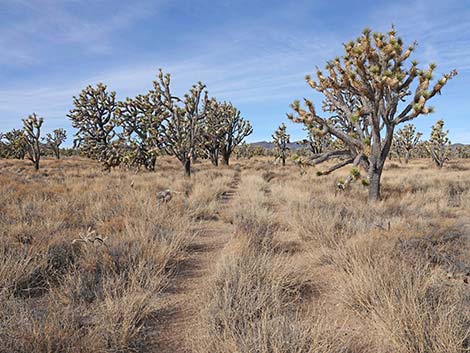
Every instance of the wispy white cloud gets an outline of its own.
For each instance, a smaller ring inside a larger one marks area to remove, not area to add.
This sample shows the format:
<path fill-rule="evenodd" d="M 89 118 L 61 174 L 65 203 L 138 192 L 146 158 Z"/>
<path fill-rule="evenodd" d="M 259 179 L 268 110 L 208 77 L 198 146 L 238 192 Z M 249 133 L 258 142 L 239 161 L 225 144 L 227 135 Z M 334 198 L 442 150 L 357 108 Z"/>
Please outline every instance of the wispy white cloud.
<path fill-rule="evenodd" d="M 255 130 L 269 137 L 274 124 L 279 124 L 292 100 L 313 95 L 303 80 L 306 73 L 312 73 L 317 65 L 322 67 L 325 61 L 342 53 L 341 43 L 349 39 L 349 28 L 324 29 L 318 32 L 299 27 L 289 30 L 261 21 L 255 21 L 238 28 L 227 25 L 203 33 L 187 31 L 179 36 L 185 37 L 181 48 L 164 48 L 156 52 L 149 52 L 147 57 L 116 62 L 111 61 L 106 69 L 90 69 L 78 77 L 58 75 L 32 77 L 26 82 L 0 82 L 0 130 L 18 126 L 20 119 L 34 111 L 46 118 L 47 128 L 69 125 L 66 115 L 72 104 L 72 96 L 78 94 L 86 85 L 104 82 L 122 98 L 146 92 L 150 87 L 159 67 L 172 74 L 174 90 L 181 95 L 194 83 L 200 80 L 206 83 L 210 94 L 246 108 L 246 114 L 256 120 Z M 0 26 L 0 47 L 4 52 L 0 59 L 0 66 L 9 60 L 24 65 L 33 65 L 42 60 L 47 60 L 46 48 L 63 45 L 64 49 L 74 46 L 87 50 L 119 56 L 119 49 L 109 44 L 123 29 L 139 25 L 140 20 L 152 16 L 163 1 L 147 0 L 120 5 L 106 12 L 106 4 L 113 4 L 107 0 L 86 1 L 72 0 L 13 0 L 16 10 L 26 9 L 31 14 L 20 21 Z M 445 3 L 434 1 L 430 3 L 421 0 L 411 3 L 402 2 L 381 6 L 381 13 L 371 13 L 363 18 L 374 30 L 386 31 L 392 22 L 406 41 L 418 40 L 420 44 L 416 56 L 424 63 L 435 61 L 440 65 L 439 70 L 445 71 L 455 67 L 461 71 L 470 71 L 470 38 L 465 33 L 470 33 L 470 12 L 449 13 L 444 11 Z M 89 16 L 71 11 L 77 6 L 89 6 Z M 277 120 L 266 122 L 275 105 Z M 461 132 L 462 139 L 470 135 L 470 128 L 464 127 Z M 438 20 L 434 20 L 439 11 L 447 14 Z M 450 100 L 463 97 L 458 91 Z M 156 39 L 153 47 L 160 45 Z M 296 10 L 288 6 L 291 12 Z"/>
<path fill-rule="evenodd" d="M 141 19 L 153 13 L 156 8 L 166 0 L 153 1 L 149 0 L 128 2 L 124 5 L 114 6 L 112 1 L 68 0 L 8 0 L 8 11 L 0 12 L 0 18 L 4 19 L 0 25 L 0 48 L 2 52 L 0 59 L 0 64 L 13 66 L 36 64 L 49 57 L 48 49 L 55 45 L 75 45 L 85 51 L 102 53 L 110 50 L 110 41 L 115 33 L 132 25 Z M 15 20 L 8 20 L 10 15 Z M 82 9 L 88 9 L 85 13 Z"/>

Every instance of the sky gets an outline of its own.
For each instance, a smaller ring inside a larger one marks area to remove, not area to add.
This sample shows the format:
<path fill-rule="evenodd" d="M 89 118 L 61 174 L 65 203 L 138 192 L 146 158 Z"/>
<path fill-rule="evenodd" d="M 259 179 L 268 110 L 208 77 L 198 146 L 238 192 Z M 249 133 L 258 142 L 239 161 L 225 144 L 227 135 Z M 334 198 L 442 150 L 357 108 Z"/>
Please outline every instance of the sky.
<path fill-rule="evenodd" d="M 21 127 L 21 120 L 33 112 L 44 117 L 43 133 L 62 127 L 69 132 L 68 146 L 72 143 L 73 130 L 66 115 L 72 107 L 72 97 L 90 84 L 104 83 L 122 99 L 149 91 L 159 67 L 171 74 L 174 91 L 181 96 L 197 81 L 205 83 L 211 96 L 232 102 L 253 125 L 254 131 L 247 141 L 270 140 L 273 132 L 282 122 L 286 122 L 293 141 L 305 137 L 302 125 L 288 122 L 285 114 L 291 111 L 289 106 L 295 99 L 310 98 L 320 109 L 322 97 L 305 83 L 305 74 L 315 74 L 316 67 L 324 68 L 326 61 L 343 54 L 342 44 L 359 36 L 365 27 L 382 32 L 388 31 L 393 24 L 405 43 L 419 42 L 413 57 L 422 64 L 437 63 L 436 76 L 456 68 L 459 73 L 431 103 L 437 112 L 412 121 L 425 136 L 429 136 L 431 124 L 443 118 L 452 142 L 470 143 L 470 0 L 387 1 L 379 0 L 280 1 L 236 0 L 132 0 L 0 0 L 0 132 Z"/>

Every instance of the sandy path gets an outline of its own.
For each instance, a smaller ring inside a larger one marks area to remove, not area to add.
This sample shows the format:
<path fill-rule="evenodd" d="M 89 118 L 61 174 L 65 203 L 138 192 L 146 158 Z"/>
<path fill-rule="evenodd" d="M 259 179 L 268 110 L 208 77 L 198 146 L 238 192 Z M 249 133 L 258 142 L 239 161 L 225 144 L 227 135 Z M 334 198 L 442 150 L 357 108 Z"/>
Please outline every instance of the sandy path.
<path fill-rule="evenodd" d="M 188 259 L 180 267 L 178 271 L 166 293 L 164 306 L 167 310 L 159 315 L 158 322 L 159 329 L 156 351 L 165 353 L 174 352 L 182 353 L 191 352 L 191 343 L 188 338 L 195 332 L 195 327 L 199 313 L 198 300 L 223 249 L 233 234 L 233 225 L 223 219 L 224 214 L 237 195 L 237 190 L 240 179 L 240 173 L 236 171 L 232 184 L 221 201 L 221 213 L 217 220 L 205 221 L 197 226 L 197 234 L 190 246 Z"/>

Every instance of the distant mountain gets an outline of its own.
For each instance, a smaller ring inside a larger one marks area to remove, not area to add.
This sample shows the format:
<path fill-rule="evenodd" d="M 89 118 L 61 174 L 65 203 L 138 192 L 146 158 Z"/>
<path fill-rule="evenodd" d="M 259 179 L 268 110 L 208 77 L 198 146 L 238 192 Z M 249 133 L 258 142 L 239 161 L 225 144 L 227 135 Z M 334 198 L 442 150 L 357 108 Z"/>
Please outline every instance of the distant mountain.
<path fill-rule="evenodd" d="M 452 144 L 451 145 L 451 149 L 454 150 L 458 147 L 469 147 L 470 145 L 468 144 L 458 143 L 454 143 Z"/>
<path fill-rule="evenodd" d="M 249 145 L 254 146 L 260 146 L 266 149 L 272 149 L 274 148 L 274 144 L 272 142 L 264 141 L 258 141 L 260 142 L 249 143 Z M 302 146 L 300 143 L 300 141 L 295 141 L 288 144 L 289 149 L 292 151 L 296 150 L 302 147 Z"/>

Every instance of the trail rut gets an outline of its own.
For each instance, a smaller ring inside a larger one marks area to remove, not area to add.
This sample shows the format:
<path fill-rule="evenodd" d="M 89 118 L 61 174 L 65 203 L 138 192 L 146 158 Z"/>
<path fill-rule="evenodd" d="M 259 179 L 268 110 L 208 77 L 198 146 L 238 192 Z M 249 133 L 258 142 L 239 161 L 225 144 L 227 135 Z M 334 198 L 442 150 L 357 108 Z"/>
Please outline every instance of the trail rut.
<path fill-rule="evenodd" d="M 166 353 L 186 353 L 191 352 L 191 343 L 189 339 L 194 332 L 199 314 L 199 308 L 196 299 L 200 296 L 221 253 L 233 233 L 233 225 L 225 220 L 224 214 L 237 196 L 238 186 L 241 178 L 240 173 L 237 169 L 228 190 L 222 194 L 220 201 L 221 205 L 218 219 L 201 222 L 195 229 L 197 233 L 189 249 L 189 257 L 179 268 L 177 272 L 165 294 L 163 305 L 166 309 L 160 315 L 158 322 L 159 330 L 157 338 L 156 351 Z"/>

